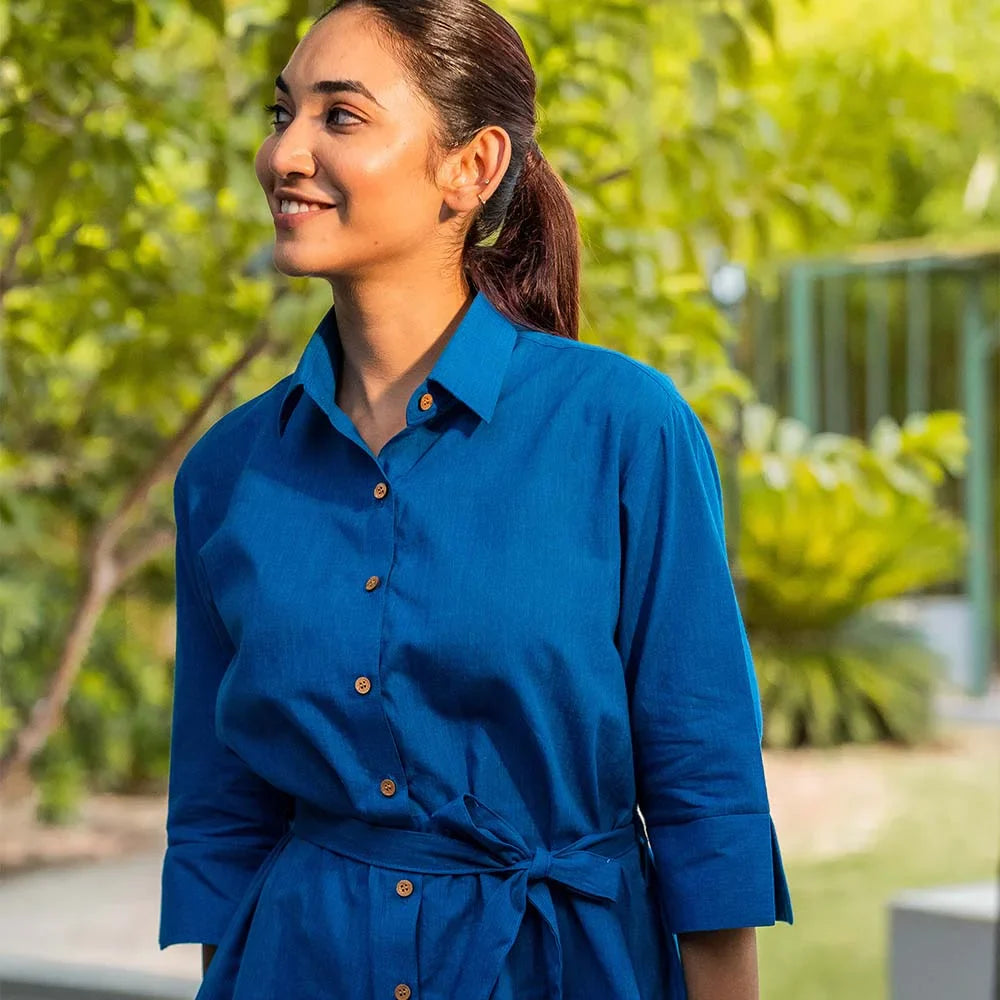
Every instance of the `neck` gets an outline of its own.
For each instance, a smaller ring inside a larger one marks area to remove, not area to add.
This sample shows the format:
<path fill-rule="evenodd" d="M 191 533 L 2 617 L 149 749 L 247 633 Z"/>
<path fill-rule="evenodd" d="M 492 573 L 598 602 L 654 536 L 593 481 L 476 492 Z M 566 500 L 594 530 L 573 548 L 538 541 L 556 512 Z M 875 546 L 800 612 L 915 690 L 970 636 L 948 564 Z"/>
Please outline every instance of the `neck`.
<path fill-rule="evenodd" d="M 389 284 L 334 284 L 336 319 L 343 352 L 341 367 L 337 374 L 337 406 L 368 421 L 391 420 L 392 415 L 404 410 L 409 397 L 432 369 L 474 296 L 463 274 L 458 274 L 453 284 L 412 282 Z"/>

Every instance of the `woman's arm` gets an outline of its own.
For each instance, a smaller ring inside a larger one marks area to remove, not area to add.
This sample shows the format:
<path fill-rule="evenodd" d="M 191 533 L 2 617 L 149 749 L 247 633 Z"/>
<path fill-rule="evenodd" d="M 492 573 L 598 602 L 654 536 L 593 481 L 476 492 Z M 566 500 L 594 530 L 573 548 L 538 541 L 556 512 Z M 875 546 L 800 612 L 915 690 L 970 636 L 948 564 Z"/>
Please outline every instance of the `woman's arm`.
<path fill-rule="evenodd" d="M 730 929 L 681 933 L 678 937 L 689 1000 L 759 1000 L 759 988 L 755 926 Z"/>
<path fill-rule="evenodd" d="M 176 943 L 218 943 L 261 864 L 287 829 L 293 798 L 264 781 L 218 738 L 214 722 L 219 685 L 236 651 L 213 602 L 198 555 L 201 533 L 206 527 L 205 503 L 216 501 L 221 489 L 204 472 L 193 481 L 193 449 L 180 465 L 174 482 L 176 613 L 176 645 L 166 822 L 167 845 L 162 868 L 159 943 L 161 949 Z M 197 461 L 216 460 L 211 455 Z"/>
<path fill-rule="evenodd" d="M 217 945 L 207 944 L 202 944 L 202 975 L 205 975 L 217 949 Z"/>
<path fill-rule="evenodd" d="M 632 727 L 637 797 L 655 862 L 657 890 L 665 928 L 678 937 L 691 1000 L 757 1000 L 754 927 L 793 921 L 792 906 L 768 799 L 761 749 L 762 713 L 754 663 L 727 559 L 721 480 L 708 435 L 690 405 L 671 388 L 672 404 L 657 428 L 634 450 L 621 484 L 622 592 L 616 639 L 623 659 Z"/>

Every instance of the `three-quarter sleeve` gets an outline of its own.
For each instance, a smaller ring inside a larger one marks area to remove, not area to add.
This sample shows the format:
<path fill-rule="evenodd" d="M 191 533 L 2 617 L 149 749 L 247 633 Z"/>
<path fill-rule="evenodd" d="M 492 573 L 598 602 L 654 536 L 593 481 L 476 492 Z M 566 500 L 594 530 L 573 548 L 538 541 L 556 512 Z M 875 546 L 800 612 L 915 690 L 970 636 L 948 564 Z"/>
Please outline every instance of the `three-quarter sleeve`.
<path fill-rule="evenodd" d="M 287 827 L 291 799 L 247 768 L 240 758 L 218 740 L 215 728 L 216 695 L 224 672 L 234 653 L 233 644 L 219 619 L 204 582 L 191 535 L 186 471 L 183 462 L 174 482 L 173 496 L 176 527 L 176 640 L 166 828 L 167 842 L 162 871 L 159 948 L 182 942 L 217 944 L 254 874 Z"/>
<path fill-rule="evenodd" d="M 766 789 L 761 750 L 762 720 L 759 692 L 749 644 L 727 559 L 720 477 L 710 441 L 697 415 L 676 389 L 671 387 L 669 409 L 656 431 L 640 444 L 624 473 L 621 486 L 622 593 L 617 637 L 625 671 L 630 710 L 638 801 L 650 839 L 662 914 L 671 933 L 775 924 L 777 920 L 793 923 L 792 906 Z"/>

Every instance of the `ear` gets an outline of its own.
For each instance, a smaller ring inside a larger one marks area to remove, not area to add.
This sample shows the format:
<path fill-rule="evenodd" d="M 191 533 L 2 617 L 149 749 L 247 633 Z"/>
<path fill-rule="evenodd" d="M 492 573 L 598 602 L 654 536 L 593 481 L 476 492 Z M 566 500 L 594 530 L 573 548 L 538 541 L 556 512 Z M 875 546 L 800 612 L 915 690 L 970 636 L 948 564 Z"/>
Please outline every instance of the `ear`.
<path fill-rule="evenodd" d="M 456 214 L 468 213 L 480 208 L 479 197 L 485 203 L 500 184 L 510 162 L 512 146 L 508 133 L 500 126 L 489 126 L 479 131 L 469 143 L 449 154 L 440 167 L 438 180 L 444 202 Z"/>

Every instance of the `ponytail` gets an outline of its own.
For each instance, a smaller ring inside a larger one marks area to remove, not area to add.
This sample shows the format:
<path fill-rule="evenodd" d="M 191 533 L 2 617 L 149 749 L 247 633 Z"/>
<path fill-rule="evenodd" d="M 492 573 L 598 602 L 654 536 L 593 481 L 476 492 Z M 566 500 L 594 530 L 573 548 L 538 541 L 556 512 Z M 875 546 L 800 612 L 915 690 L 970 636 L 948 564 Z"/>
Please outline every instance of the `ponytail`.
<path fill-rule="evenodd" d="M 510 189 L 510 198 L 505 213 L 501 207 L 503 186 L 498 189 L 478 214 L 467 236 L 463 261 L 470 281 L 501 312 L 520 325 L 570 339 L 578 340 L 579 312 L 580 232 L 566 185 L 533 142 Z M 500 231 L 493 245 L 479 245 L 500 223 Z"/>

